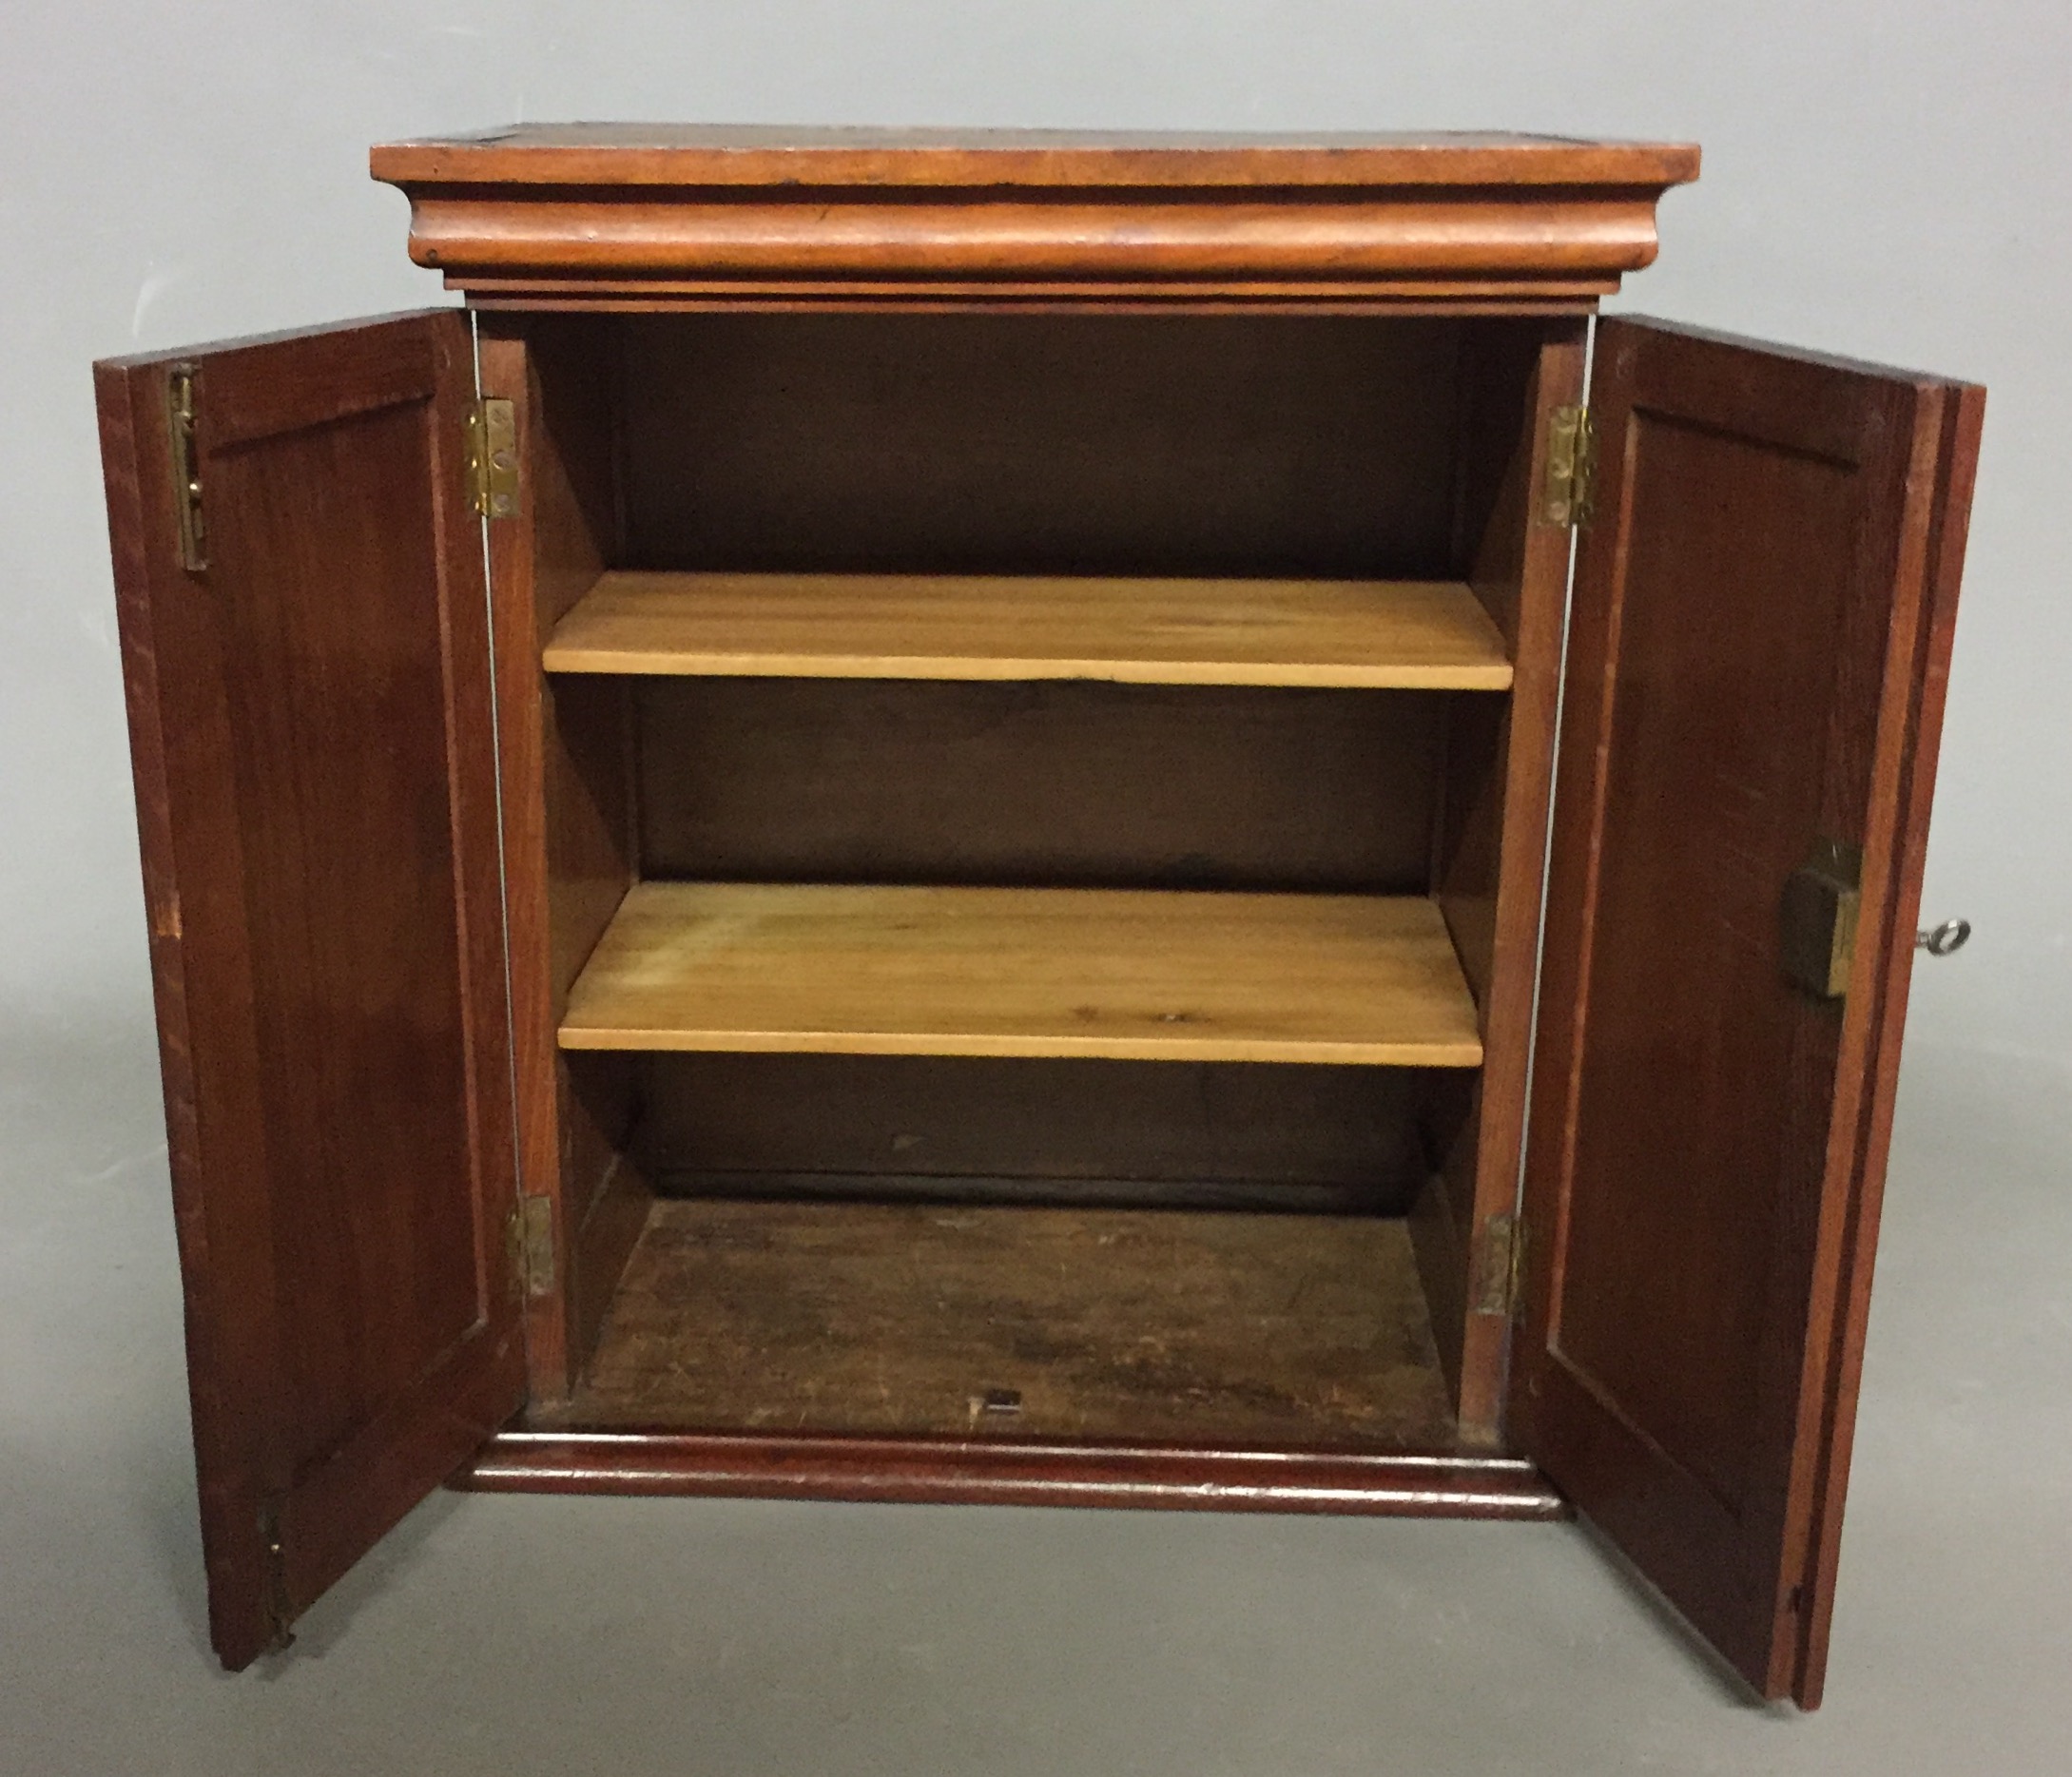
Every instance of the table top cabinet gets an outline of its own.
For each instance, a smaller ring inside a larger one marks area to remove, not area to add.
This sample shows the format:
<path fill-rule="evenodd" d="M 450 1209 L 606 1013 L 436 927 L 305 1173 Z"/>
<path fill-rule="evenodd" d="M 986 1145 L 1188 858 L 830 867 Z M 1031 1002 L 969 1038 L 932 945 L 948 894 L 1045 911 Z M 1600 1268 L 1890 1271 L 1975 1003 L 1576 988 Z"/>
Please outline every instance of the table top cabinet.
<path fill-rule="evenodd" d="M 1594 311 L 1655 253 L 1656 201 L 1697 171 L 1694 148 L 1502 136 L 1251 138 L 581 126 L 382 145 L 372 169 L 410 197 L 410 250 L 467 304 L 96 367 L 168 1118 L 213 1635 L 226 1666 L 248 1664 L 432 1487 L 1592 1518 L 1759 1693 L 1817 1703 L 1982 392 L 1965 385 Z"/>

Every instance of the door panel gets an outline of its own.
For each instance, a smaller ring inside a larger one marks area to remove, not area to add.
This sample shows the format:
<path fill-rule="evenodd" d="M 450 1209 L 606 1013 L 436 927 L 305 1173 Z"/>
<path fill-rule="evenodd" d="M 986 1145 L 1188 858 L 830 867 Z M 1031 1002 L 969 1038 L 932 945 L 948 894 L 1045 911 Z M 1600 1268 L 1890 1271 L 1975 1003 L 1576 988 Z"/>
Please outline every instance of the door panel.
<path fill-rule="evenodd" d="M 479 527 L 465 502 L 460 454 L 473 369 L 464 316 L 445 311 L 96 367 L 183 1264 L 212 1634 L 225 1665 L 242 1667 L 522 1403 L 522 1350 L 504 1227 L 515 1199 L 486 605 Z M 191 370 L 206 567 L 182 566 L 166 402 L 173 366 Z"/>
<path fill-rule="evenodd" d="M 1560 749 L 1525 1207 L 1529 1260 L 1513 1423 L 1549 1474 L 1762 1693 L 1818 1699 L 1853 1402 L 1965 520 L 1984 396 L 1976 389 L 1646 323 L 1602 325 L 1594 396 L 1602 459 L 1598 513 L 1579 553 Z M 1830 1000 L 1791 983 L 1782 966 L 1784 886 L 1827 840 L 1860 860 L 1860 926 L 1846 995 Z"/>

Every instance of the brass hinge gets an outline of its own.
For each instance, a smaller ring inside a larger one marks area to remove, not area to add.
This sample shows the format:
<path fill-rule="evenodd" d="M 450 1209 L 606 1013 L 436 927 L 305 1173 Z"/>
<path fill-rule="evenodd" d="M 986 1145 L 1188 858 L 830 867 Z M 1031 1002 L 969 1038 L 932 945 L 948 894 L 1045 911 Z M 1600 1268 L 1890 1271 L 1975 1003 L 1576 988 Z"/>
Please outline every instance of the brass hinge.
<path fill-rule="evenodd" d="M 1859 846 L 1823 837 L 1815 840 L 1806 861 L 1786 879 L 1780 914 L 1782 968 L 1789 981 L 1824 1000 L 1845 996 L 1853 961 L 1860 916 L 1862 854 Z"/>
<path fill-rule="evenodd" d="M 1543 522 L 1557 527 L 1581 529 L 1590 523 L 1594 511 L 1597 447 L 1594 420 L 1588 406 L 1566 405 L 1556 408 L 1549 418 L 1540 513 Z"/>
<path fill-rule="evenodd" d="M 1477 1312 L 1512 1318 L 1518 1313 L 1521 1303 L 1525 1242 L 1524 1227 L 1514 1213 L 1504 1212 L 1490 1216 L 1484 1221 L 1476 1281 L 1474 1304 Z"/>
<path fill-rule="evenodd" d="M 466 469 L 472 510 L 487 519 L 510 518 L 516 514 L 519 490 L 519 464 L 513 402 L 503 398 L 485 398 L 471 402 L 466 420 Z"/>
<path fill-rule="evenodd" d="M 513 1273 L 522 1293 L 532 1298 L 551 1293 L 554 1284 L 555 1265 L 552 1205 L 548 1197 L 524 1196 L 507 1223 L 507 1239 Z"/>
<path fill-rule="evenodd" d="M 177 552 L 181 567 L 191 573 L 205 570 L 208 566 L 196 433 L 195 367 L 190 363 L 175 364 L 168 373 L 168 423 L 176 511 Z"/>

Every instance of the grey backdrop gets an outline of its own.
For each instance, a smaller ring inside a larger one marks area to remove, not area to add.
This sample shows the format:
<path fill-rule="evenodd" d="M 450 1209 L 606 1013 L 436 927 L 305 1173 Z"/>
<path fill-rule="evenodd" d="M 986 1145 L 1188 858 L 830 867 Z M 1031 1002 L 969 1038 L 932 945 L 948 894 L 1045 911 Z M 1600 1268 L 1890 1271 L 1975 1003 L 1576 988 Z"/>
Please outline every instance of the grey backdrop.
<path fill-rule="evenodd" d="M 2072 1520 L 2066 1297 L 2072 1113 L 2072 16 L 2062 0 L 1402 4 L 1402 0 L 945 0 L 261 5 L 260 0 L 30 8 L 15 0 L 0 78 L 4 505 L 0 513 L 0 1770 L 426 1770 L 2035 1771 L 2062 1764 L 2072 1620 L 2062 1584 Z M 1663 256 L 1617 306 L 1974 377 L 1992 387 L 1928 877 L 1927 912 L 1974 919 L 1972 947 L 1917 979 L 1828 1711 L 1809 1723 L 1745 1708 L 1574 1530 L 1029 1513 L 470 1499 L 435 1501 L 310 1621 L 301 1656 L 240 1683 L 212 1674 L 203 1655 L 171 1249 L 114 631 L 87 367 L 90 358 L 445 299 L 404 255 L 404 201 L 365 178 L 366 145 L 385 137 L 568 117 L 1147 127 L 1498 127 L 1700 140 L 1705 176 L 1663 203 Z"/>

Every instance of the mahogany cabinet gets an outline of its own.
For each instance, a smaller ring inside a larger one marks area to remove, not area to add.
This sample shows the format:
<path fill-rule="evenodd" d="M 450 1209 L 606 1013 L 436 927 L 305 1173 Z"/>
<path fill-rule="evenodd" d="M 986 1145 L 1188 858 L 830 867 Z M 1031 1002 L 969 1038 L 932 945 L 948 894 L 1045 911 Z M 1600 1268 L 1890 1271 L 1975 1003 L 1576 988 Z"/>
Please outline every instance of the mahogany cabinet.
<path fill-rule="evenodd" d="M 214 1638 L 242 1668 L 434 1486 L 1590 1518 L 1762 1694 L 1817 1702 L 1982 391 L 1639 319 L 1593 320 L 1598 299 L 1654 256 L 1656 199 L 1697 170 L 1694 148 L 1511 137 L 1102 137 L 576 126 L 378 147 L 373 171 L 410 195 L 412 250 L 469 304 L 97 367 L 171 1148 Z"/>

